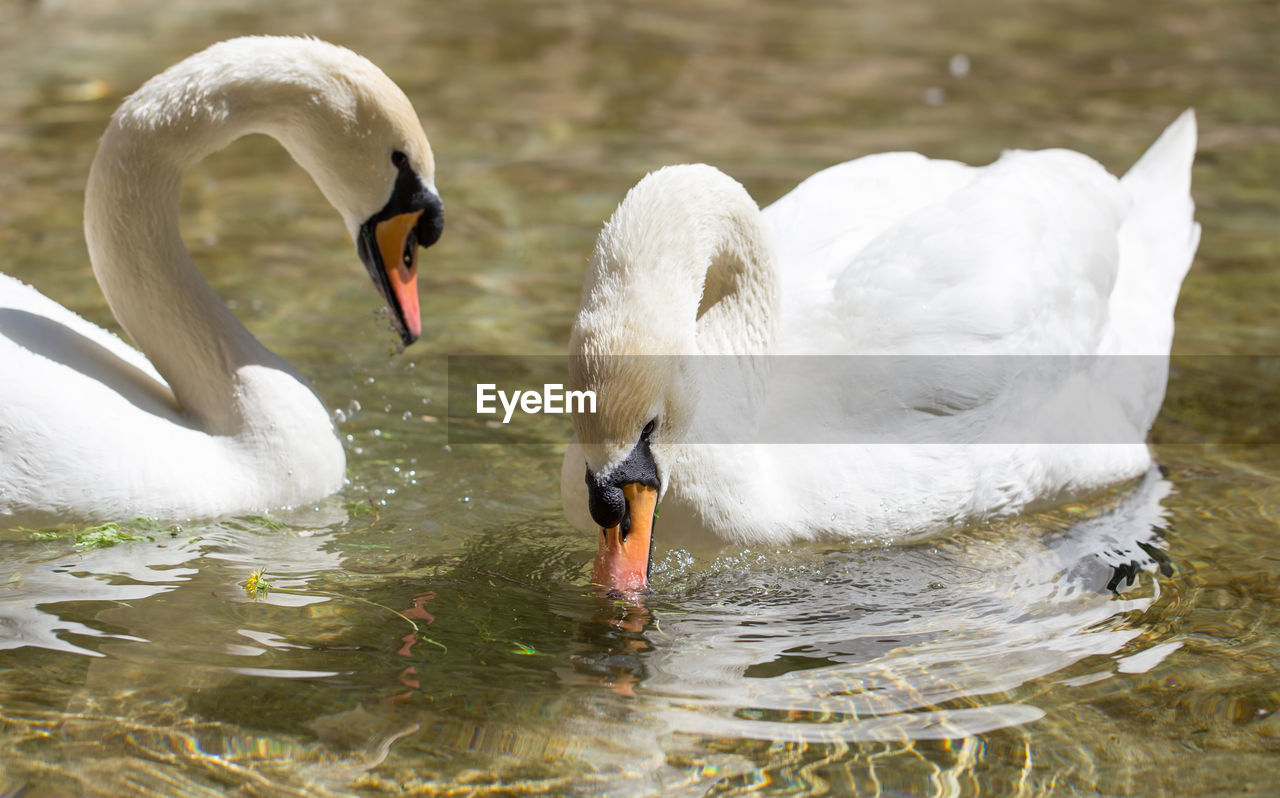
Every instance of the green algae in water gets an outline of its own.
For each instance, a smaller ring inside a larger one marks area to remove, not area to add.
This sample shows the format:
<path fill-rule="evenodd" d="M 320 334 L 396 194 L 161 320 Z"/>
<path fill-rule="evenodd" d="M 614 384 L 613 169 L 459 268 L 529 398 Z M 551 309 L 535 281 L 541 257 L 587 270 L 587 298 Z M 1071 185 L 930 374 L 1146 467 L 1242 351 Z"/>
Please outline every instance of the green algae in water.
<path fill-rule="evenodd" d="M 154 542 L 155 538 L 148 534 L 135 534 L 123 529 L 117 524 L 108 522 L 88 528 L 76 534 L 75 539 L 77 547 L 89 549 L 108 548 L 122 543 L 145 542 Z"/>
<path fill-rule="evenodd" d="M 102 549 L 109 548 L 125 543 L 145 543 L 154 542 L 156 538 L 154 533 L 165 527 L 149 519 L 136 519 L 125 526 L 112 521 L 85 527 L 77 531 L 63 531 L 47 529 L 36 530 L 19 527 L 17 531 L 26 532 L 32 541 L 50 542 L 67 538 L 72 538 L 76 547 L 80 549 Z"/>

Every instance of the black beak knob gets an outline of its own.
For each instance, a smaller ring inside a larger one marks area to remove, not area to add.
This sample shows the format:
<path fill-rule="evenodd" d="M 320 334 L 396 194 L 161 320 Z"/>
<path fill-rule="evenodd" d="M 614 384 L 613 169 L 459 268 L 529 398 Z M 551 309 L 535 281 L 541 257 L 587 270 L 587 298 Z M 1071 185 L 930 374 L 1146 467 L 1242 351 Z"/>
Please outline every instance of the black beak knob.
<path fill-rule="evenodd" d="M 422 191 L 423 212 L 419 219 L 416 229 L 418 244 L 424 248 L 430 247 L 438 241 L 442 233 L 444 221 L 443 214 L 443 204 L 437 195 Z"/>
<path fill-rule="evenodd" d="M 594 521 L 603 529 L 608 529 L 619 525 L 626 513 L 626 501 L 621 487 L 605 482 L 597 481 L 589 469 L 586 472 L 586 482 L 588 486 L 589 498 L 589 511 Z"/>

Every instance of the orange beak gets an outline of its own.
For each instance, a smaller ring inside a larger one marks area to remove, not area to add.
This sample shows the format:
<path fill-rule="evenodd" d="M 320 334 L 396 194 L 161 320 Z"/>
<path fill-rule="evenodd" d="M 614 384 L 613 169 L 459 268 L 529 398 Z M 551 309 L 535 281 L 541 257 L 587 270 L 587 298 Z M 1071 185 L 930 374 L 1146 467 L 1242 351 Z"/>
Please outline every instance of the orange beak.
<path fill-rule="evenodd" d="M 647 592 L 653 527 L 658 496 L 658 489 L 634 482 L 621 486 L 627 505 L 627 515 L 619 525 L 602 530 L 602 539 L 594 563 L 592 582 L 608 593 L 632 596 Z"/>
<path fill-rule="evenodd" d="M 387 288 L 390 294 L 387 298 L 402 322 L 407 333 L 407 342 L 417 339 L 421 333 L 421 322 L 417 284 L 417 258 L 418 244 L 416 240 L 415 228 L 423 211 L 419 210 L 393 216 L 378 223 L 374 230 L 377 247 L 385 273 Z"/>

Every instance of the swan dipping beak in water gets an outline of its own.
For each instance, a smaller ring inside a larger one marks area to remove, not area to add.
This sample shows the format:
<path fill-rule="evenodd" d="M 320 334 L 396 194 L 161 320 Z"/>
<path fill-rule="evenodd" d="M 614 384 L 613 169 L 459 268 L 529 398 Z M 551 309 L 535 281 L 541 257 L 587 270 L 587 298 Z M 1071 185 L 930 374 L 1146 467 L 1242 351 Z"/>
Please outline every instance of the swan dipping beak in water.
<path fill-rule="evenodd" d="M 85 192 L 85 235 L 95 276 L 117 321 L 138 348 L 91 324 L 14 278 L 0 275 L 0 434 L 0 527 L 145 517 L 172 519 L 208 517 L 312 502 L 343 487 L 346 457 L 324 404 L 301 374 L 258 342 L 238 321 L 199 273 L 179 235 L 178 202 L 182 174 L 197 162 L 248 134 L 263 133 L 279 141 L 338 211 L 405 345 L 422 334 L 416 276 L 418 249 L 436 243 L 443 228 L 443 207 L 434 183 L 434 156 L 417 116 L 405 94 L 378 67 L 353 52 L 318 40 L 282 37 L 247 37 L 216 44 L 162 72 L 123 101 L 100 140 Z"/>
<path fill-rule="evenodd" d="M 575 433 L 564 459 L 560 491 L 568 520 L 600 537 L 592 581 L 609 594 L 634 595 L 647 591 L 659 499 L 663 540 L 682 547 L 697 539 L 771 548 L 803 540 L 911 541 L 971 523 L 1082 497 L 1145 473 L 1151 461 L 1145 439 L 1164 398 L 1176 299 L 1200 238 L 1189 190 L 1197 124 L 1187 110 L 1119 180 L 1085 155 L 1064 150 L 1011 151 L 984 168 L 899 152 L 869 156 L 818 172 L 762 212 L 742 186 L 710 165 L 671 166 L 649 174 L 631 190 L 602 230 L 589 265 L 569 344 L 571 389 L 595 391 L 595 412 L 574 414 Z"/>

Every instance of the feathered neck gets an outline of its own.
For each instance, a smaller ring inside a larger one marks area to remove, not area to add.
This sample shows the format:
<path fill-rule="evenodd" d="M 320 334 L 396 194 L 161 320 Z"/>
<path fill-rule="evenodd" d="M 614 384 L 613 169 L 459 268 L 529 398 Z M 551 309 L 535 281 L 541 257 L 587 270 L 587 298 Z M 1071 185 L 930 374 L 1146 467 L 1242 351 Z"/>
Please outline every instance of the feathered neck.
<path fill-rule="evenodd" d="M 104 133 L 86 187 L 85 233 L 95 274 L 116 319 L 171 386 L 180 409 L 211 434 L 238 434 L 248 424 L 263 421 L 258 408 L 246 413 L 242 367 L 256 364 L 291 376 L 301 392 L 312 393 L 303 379 L 284 361 L 265 349 L 228 310 L 196 269 L 179 235 L 178 210 L 181 174 L 193 164 L 245 134 L 265 133 L 280 141 L 313 176 L 332 202 L 337 179 L 327 174 L 324 134 L 356 125 L 356 96 L 349 84 L 373 66 L 348 51 L 314 40 L 249 38 L 222 43 L 184 61 L 147 82 L 121 105 Z"/>

